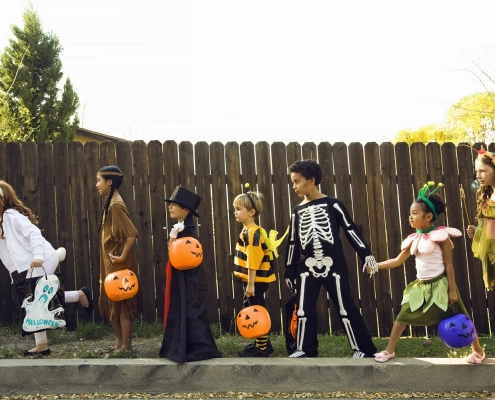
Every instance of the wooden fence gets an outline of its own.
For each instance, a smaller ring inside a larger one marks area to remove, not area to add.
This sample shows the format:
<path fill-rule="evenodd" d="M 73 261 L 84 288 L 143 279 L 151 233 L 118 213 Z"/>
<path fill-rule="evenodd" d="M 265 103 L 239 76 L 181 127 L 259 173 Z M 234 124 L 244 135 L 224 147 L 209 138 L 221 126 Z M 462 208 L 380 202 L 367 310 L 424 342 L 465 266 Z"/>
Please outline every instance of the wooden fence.
<path fill-rule="evenodd" d="M 476 196 L 468 189 L 473 179 L 475 153 L 468 148 L 450 144 L 384 144 L 304 143 L 245 143 L 167 142 L 123 141 L 115 144 L 109 142 L 97 143 L 0 143 L 0 178 L 10 183 L 24 202 L 38 215 L 43 234 L 55 247 L 64 246 L 67 250 L 67 259 L 62 265 L 66 289 L 72 290 L 83 285 L 91 286 L 96 302 L 99 294 L 99 238 L 97 230 L 103 203 L 95 188 L 97 170 L 103 165 L 117 165 L 123 170 L 124 182 L 120 191 L 139 233 L 137 244 L 140 283 L 144 305 L 143 320 L 152 321 L 163 316 L 164 268 L 167 258 L 167 237 L 165 227 L 171 227 L 164 199 L 169 197 L 178 184 L 198 193 L 203 199 L 199 209 L 200 237 L 204 250 L 204 267 L 207 273 L 209 322 L 218 322 L 225 331 L 235 330 L 235 314 L 241 307 L 243 294 L 241 284 L 232 278 L 233 250 L 241 227 L 233 217 L 232 201 L 247 181 L 265 195 L 261 224 L 266 228 L 284 232 L 289 223 L 290 209 L 301 201 L 292 190 L 286 167 L 298 159 L 317 159 L 324 169 L 321 191 L 343 201 L 379 261 L 399 254 L 401 240 L 412 232 L 408 222 L 409 208 L 419 188 L 429 180 L 446 184 L 443 194 L 447 204 L 447 215 L 440 218 L 439 225 L 444 224 L 464 230 L 467 224 L 460 197 L 459 183 L 466 189 L 468 213 L 474 222 Z M 361 273 L 361 263 L 344 237 L 343 244 L 348 265 L 353 297 L 372 335 L 388 336 L 400 306 L 404 286 L 415 278 L 414 259 L 410 258 L 403 267 L 381 272 L 371 279 Z M 461 295 L 480 333 L 492 333 L 495 321 L 495 296 L 484 288 L 480 263 L 474 259 L 470 249 L 471 241 L 464 236 L 453 240 L 456 277 Z M 266 293 L 266 303 L 272 318 L 272 331 L 281 331 L 283 306 L 290 294 L 283 281 L 285 240 L 275 267 L 278 280 Z M 5 269 L 0 278 L 0 322 L 10 322 L 19 316 L 19 310 Z M 343 331 L 335 308 L 323 290 L 318 304 L 319 332 Z M 67 309 L 68 325 L 74 327 L 78 321 L 89 318 L 72 304 Z M 93 319 L 102 319 L 96 307 Z M 417 328 L 412 333 L 423 334 L 425 329 Z"/>

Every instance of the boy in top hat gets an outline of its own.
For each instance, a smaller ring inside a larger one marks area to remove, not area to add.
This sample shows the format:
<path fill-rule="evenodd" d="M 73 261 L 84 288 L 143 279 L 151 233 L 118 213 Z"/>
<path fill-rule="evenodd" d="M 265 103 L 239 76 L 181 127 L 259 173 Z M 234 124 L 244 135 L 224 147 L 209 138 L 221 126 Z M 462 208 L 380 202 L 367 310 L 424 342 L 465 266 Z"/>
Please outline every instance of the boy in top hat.
<path fill-rule="evenodd" d="M 222 355 L 218 350 L 208 322 L 206 307 L 206 277 L 202 265 L 192 269 L 184 270 L 173 269 L 169 259 L 166 270 L 165 304 L 164 327 L 165 331 L 159 356 L 181 363 L 188 361 L 196 361 L 221 357 Z M 183 187 L 176 187 L 171 197 L 167 200 L 170 217 L 179 221 L 171 228 L 169 245 L 178 238 L 185 237 L 193 237 L 198 240 L 197 230 L 192 215 L 198 217 L 197 208 L 201 201 L 201 197 Z"/>

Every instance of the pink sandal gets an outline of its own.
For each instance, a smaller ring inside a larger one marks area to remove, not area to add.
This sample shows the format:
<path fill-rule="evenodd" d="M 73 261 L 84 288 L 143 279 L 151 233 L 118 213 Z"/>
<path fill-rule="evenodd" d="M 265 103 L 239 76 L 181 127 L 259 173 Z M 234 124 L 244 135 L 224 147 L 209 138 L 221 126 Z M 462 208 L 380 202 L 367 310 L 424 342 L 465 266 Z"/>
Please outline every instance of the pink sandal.
<path fill-rule="evenodd" d="M 485 358 L 485 352 L 483 351 L 482 355 L 474 351 L 466 358 L 466 362 L 472 364 L 480 364 Z"/>
<path fill-rule="evenodd" d="M 381 363 L 386 362 L 390 359 L 395 357 L 395 352 L 390 353 L 384 350 L 376 354 L 375 355 L 375 361 L 376 361 Z"/>

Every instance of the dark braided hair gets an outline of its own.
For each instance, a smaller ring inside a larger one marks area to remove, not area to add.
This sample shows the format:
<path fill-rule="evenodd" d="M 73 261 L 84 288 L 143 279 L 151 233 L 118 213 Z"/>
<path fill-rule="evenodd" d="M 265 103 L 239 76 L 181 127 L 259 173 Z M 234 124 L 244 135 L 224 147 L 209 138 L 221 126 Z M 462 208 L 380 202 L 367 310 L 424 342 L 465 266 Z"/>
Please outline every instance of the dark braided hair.
<path fill-rule="evenodd" d="M 112 180 L 110 192 L 104 206 L 101 220 L 99 229 L 101 232 L 111 201 L 112 197 L 114 193 L 115 189 L 118 189 L 122 183 L 123 179 L 122 171 L 116 166 L 106 166 L 99 169 L 99 173 L 102 178 L 106 180 Z M 113 174 L 104 174 L 109 172 Z M 120 175 L 116 175 L 115 173 L 120 173 Z"/>
<path fill-rule="evenodd" d="M 445 212 L 446 208 L 445 204 L 442 198 L 435 194 L 431 194 L 428 198 L 434 206 L 437 214 L 439 216 Z M 432 218 L 432 222 L 436 219 L 432 209 L 431 208 L 425 201 L 419 199 L 415 201 L 415 202 L 419 204 L 424 212 L 427 213 L 432 213 L 433 217 Z"/>

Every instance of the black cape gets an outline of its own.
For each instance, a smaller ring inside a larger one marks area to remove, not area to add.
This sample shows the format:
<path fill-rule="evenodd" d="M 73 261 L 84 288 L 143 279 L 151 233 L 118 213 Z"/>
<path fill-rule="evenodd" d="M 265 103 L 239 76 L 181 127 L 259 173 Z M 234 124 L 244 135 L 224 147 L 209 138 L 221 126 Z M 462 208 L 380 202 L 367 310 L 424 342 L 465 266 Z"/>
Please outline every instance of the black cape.
<path fill-rule="evenodd" d="M 206 302 L 206 275 L 201 265 L 193 269 L 187 270 L 178 270 L 173 267 L 172 276 L 172 282 L 170 298 L 170 307 L 166 327 L 160 352 L 160 356 L 181 363 L 188 361 L 195 361 L 223 357 L 217 348 L 207 317 Z"/>

